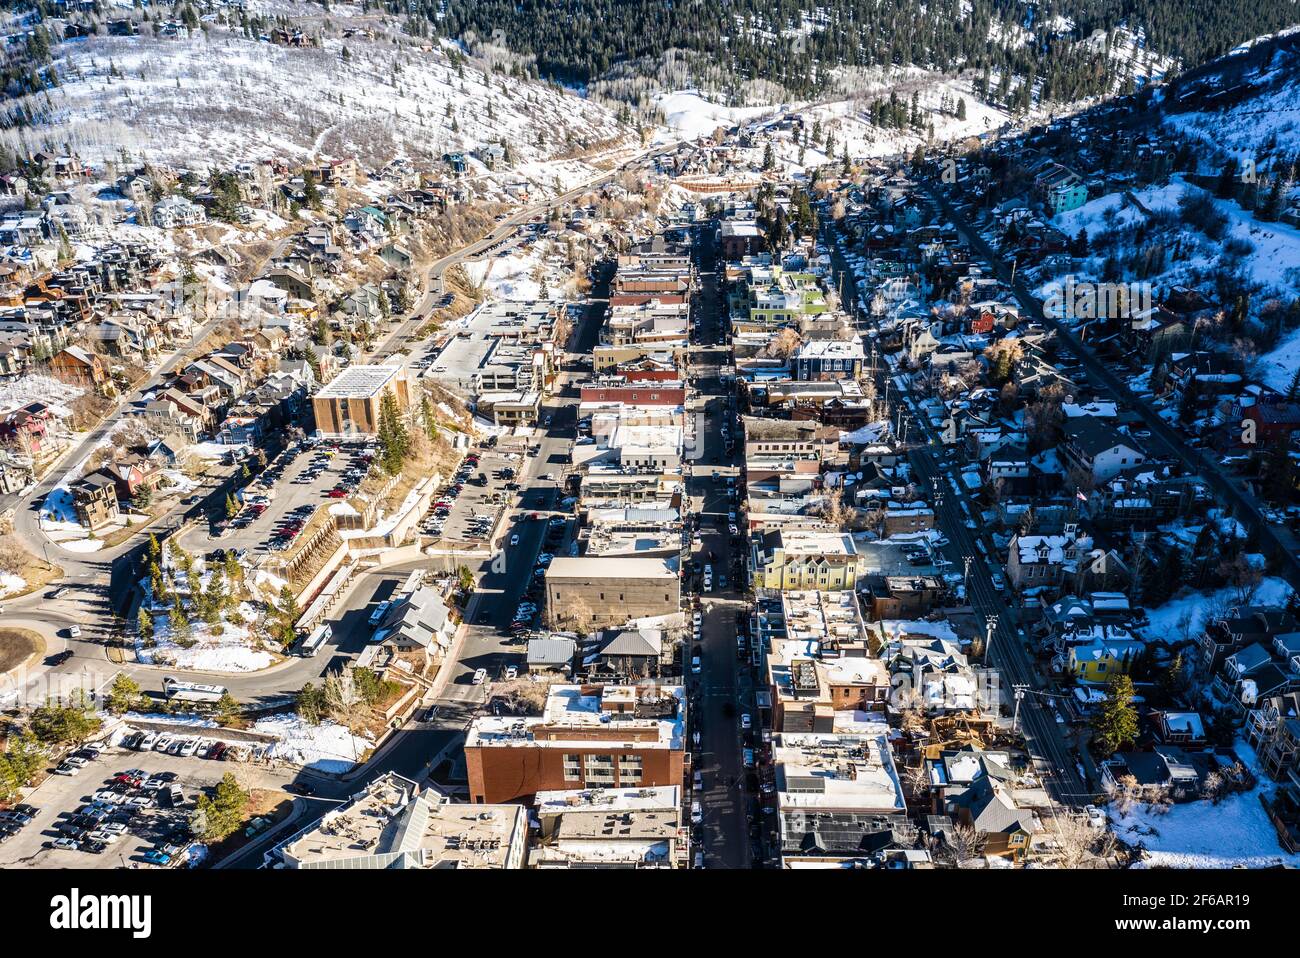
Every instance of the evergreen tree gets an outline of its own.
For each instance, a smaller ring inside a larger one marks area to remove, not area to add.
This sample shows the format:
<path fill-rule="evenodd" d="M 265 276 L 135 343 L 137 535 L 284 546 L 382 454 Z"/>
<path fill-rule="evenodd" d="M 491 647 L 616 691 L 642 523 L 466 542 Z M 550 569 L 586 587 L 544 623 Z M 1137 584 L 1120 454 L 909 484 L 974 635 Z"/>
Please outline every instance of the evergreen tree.
<path fill-rule="evenodd" d="M 229 727 L 237 722 L 239 715 L 239 706 L 235 699 L 226 690 L 216 704 L 216 716 L 218 724 L 224 727 Z"/>
<path fill-rule="evenodd" d="M 376 438 L 380 448 L 380 463 L 390 475 L 397 475 L 409 451 L 409 437 L 394 394 L 389 390 L 382 397 L 380 407 L 379 426 Z"/>
<path fill-rule="evenodd" d="M 1138 730 L 1137 712 L 1132 702 L 1134 694 L 1133 683 L 1128 675 L 1120 674 L 1112 677 L 1108 685 L 1107 697 L 1094 719 L 1092 740 L 1101 756 L 1108 757 L 1125 745 L 1130 744 L 1135 740 Z"/>
<path fill-rule="evenodd" d="M 421 397 L 420 412 L 421 421 L 426 435 L 431 441 L 437 437 L 437 423 L 431 400 L 427 392 L 423 392 Z"/>
<path fill-rule="evenodd" d="M 251 795 L 240 786 L 233 773 L 226 773 L 214 789 L 211 797 L 202 793 L 197 800 L 194 821 L 199 836 L 209 842 L 220 841 L 238 830 L 245 819 Z"/>
<path fill-rule="evenodd" d="M 141 690 L 139 685 L 124 673 L 119 673 L 112 682 L 107 698 L 106 706 L 111 713 L 120 715 L 134 708 L 140 698 Z"/>
<path fill-rule="evenodd" d="M 1293 403 L 1300 400 L 1300 368 L 1297 368 L 1287 389 L 1285 394 L 1288 401 Z"/>
<path fill-rule="evenodd" d="M 1228 159 L 1221 171 L 1215 190 L 1215 195 L 1225 199 L 1235 197 L 1237 185 L 1238 167 L 1238 161 L 1234 157 Z"/>

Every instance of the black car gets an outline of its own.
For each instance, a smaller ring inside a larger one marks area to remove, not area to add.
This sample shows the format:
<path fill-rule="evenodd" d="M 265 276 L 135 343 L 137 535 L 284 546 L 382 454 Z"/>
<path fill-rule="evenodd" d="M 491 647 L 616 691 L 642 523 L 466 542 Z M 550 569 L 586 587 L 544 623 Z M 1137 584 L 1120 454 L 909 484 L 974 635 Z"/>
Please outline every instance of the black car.
<path fill-rule="evenodd" d="M 48 666 L 58 666 L 70 660 L 76 654 L 70 649 L 66 649 L 47 657 L 45 661 Z"/>
<path fill-rule="evenodd" d="M 314 788 L 309 784 L 305 782 L 291 783 L 285 786 L 286 790 L 294 794 L 305 796 L 310 796 L 314 794 Z"/>
<path fill-rule="evenodd" d="M 94 840 L 86 840 L 80 846 L 81 850 L 93 854 L 101 854 L 109 847 L 106 843 Z"/>

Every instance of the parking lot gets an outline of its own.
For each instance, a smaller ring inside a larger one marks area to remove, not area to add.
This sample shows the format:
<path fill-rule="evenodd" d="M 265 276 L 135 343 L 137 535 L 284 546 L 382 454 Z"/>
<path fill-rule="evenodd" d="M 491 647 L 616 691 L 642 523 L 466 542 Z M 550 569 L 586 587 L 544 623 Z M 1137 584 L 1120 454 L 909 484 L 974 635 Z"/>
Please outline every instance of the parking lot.
<path fill-rule="evenodd" d="M 189 822 L 199 793 L 216 785 L 225 773 L 237 769 L 241 780 L 255 779 L 256 787 L 282 788 L 294 778 L 293 772 L 199 757 L 110 747 L 97 757 L 89 759 L 76 775 L 51 775 L 24 801 L 34 812 L 32 818 L 0 843 L 0 867 L 89 868 L 143 867 L 171 867 L 180 864 L 180 853 L 191 840 Z M 182 799 L 175 806 L 170 798 L 174 785 Z"/>
<path fill-rule="evenodd" d="M 237 516 L 221 527 L 194 533 L 186 537 L 185 546 L 199 552 L 214 548 L 245 550 L 254 555 L 290 547 L 315 512 L 332 502 L 341 501 L 345 492 L 354 490 L 368 467 L 366 443 L 358 441 L 343 443 L 308 443 L 291 446 L 273 460 L 245 489 L 243 507 Z"/>
<path fill-rule="evenodd" d="M 471 454 L 456 475 L 435 500 L 429 517 L 422 528 L 423 533 L 446 540 L 461 542 L 484 542 L 503 510 L 514 498 L 518 477 L 524 458 L 519 454 L 493 449 L 478 451 L 478 461 L 473 463 Z M 501 473 L 506 469 L 513 470 L 516 475 L 511 479 Z M 486 477 L 487 485 L 478 485 L 479 476 Z"/>

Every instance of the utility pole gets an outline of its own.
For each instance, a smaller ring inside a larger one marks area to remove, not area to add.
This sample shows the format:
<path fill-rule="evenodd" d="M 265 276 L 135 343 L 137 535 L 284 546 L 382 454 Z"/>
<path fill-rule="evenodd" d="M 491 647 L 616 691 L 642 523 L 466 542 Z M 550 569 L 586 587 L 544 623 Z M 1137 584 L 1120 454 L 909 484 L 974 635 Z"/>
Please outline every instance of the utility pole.
<path fill-rule="evenodd" d="M 1020 704 L 1024 697 L 1028 688 L 1027 684 L 1013 684 L 1014 694 L 1013 732 L 1018 730 L 1018 717 L 1020 708 Z"/>
<path fill-rule="evenodd" d="M 966 600 L 969 604 L 969 577 L 973 556 L 968 554 L 963 556 L 964 570 L 964 578 L 963 587 L 966 594 Z"/>
<path fill-rule="evenodd" d="M 984 659 L 986 664 L 992 664 L 992 658 L 991 653 L 995 634 L 998 622 L 998 615 L 989 613 L 986 617 L 986 642 L 984 654 Z"/>

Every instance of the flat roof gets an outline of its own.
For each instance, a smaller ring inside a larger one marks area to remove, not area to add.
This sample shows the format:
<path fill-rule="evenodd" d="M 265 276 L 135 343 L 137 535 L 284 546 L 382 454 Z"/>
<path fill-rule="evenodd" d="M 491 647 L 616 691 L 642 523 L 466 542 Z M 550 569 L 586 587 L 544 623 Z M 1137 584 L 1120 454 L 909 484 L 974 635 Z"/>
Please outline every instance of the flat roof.
<path fill-rule="evenodd" d="M 850 734 L 826 733 L 778 733 L 773 751 L 773 760 L 777 773 L 778 800 L 782 809 L 834 809 L 868 811 L 903 811 L 907 807 L 888 743 L 888 727 L 885 723 L 854 722 L 859 731 Z"/>
<path fill-rule="evenodd" d="M 593 558 L 579 557 L 555 557 L 546 571 L 546 579 L 605 579 L 618 578 L 641 579 L 677 579 L 676 565 L 667 559 L 646 557 Z"/>
<path fill-rule="evenodd" d="M 359 399 L 370 398 L 379 394 L 401 371 L 401 365 L 353 365 L 346 368 L 316 393 L 314 399 Z"/>
<path fill-rule="evenodd" d="M 471 723 L 464 747 L 576 748 L 580 749 L 620 747 L 675 750 L 683 748 L 686 707 L 684 687 L 675 685 L 649 687 L 614 685 L 600 686 L 596 693 L 577 685 L 552 685 L 541 716 L 479 716 Z M 677 700 L 672 716 L 638 715 L 630 709 L 644 696 L 653 696 L 656 702 L 666 697 Z M 627 706 L 628 710 L 620 712 L 605 709 L 606 703 Z M 557 733 L 572 729 L 572 738 Z M 544 733 L 542 738 L 535 737 L 534 730 Z"/>
<path fill-rule="evenodd" d="M 300 868 L 345 868 L 356 869 L 452 867 L 463 868 L 501 868 L 522 863 L 523 848 L 527 840 L 526 813 L 521 805 L 472 805 L 443 803 L 442 796 L 430 789 L 419 793 L 416 784 L 390 773 L 375 781 L 345 805 L 328 811 L 314 826 L 296 835 L 282 847 L 283 854 Z"/>

